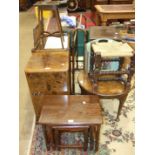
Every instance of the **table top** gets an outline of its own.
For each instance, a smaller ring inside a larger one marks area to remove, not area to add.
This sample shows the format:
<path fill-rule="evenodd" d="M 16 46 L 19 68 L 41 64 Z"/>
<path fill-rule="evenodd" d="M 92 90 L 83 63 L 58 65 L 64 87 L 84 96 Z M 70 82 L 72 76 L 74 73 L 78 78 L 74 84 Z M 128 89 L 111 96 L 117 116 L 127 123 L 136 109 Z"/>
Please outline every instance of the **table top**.
<path fill-rule="evenodd" d="M 29 60 L 25 69 L 25 72 L 29 73 L 42 72 L 65 72 L 69 70 L 69 52 L 65 51 L 61 50 L 54 50 L 50 52 L 50 49 L 49 51 L 41 52 L 37 52 L 32 54 Z"/>
<path fill-rule="evenodd" d="M 102 124 L 102 120 L 101 109 L 98 96 L 90 95 L 47 95 L 43 97 L 43 106 L 39 120 L 39 123 L 43 124 L 56 125 L 81 125 L 98 124 Z"/>
<path fill-rule="evenodd" d="M 126 32 L 128 31 L 123 28 L 117 27 L 119 28 L 112 26 L 94 26 L 90 28 L 90 40 L 92 40 L 102 38 L 107 38 L 114 39 L 116 34 L 117 34 L 121 37 L 120 38 L 124 39 L 125 38 L 133 39 L 134 41 L 135 37 L 135 34 L 130 34 Z M 126 42 L 134 49 L 135 42 L 133 41 L 127 41 L 126 39 L 125 43 Z"/>
<path fill-rule="evenodd" d="M 123 5 L 124 4 L 120 5 L 95 5 L 96 10 L 101 13 L 134 13 L 135 11 L 135 6 L 132 4 L 127 4 Z"/>
<path fill-rule="evenodd" d="M 85 90 L 87 92 L 91 94 L 94 94 L 102 96 L 102 95 L 107 96 L 107 97 L 112 95 L 112 96 L 116 95 L 116 96 L 124 93 L 125 87 L 125 85 L 120 81 L 121 82 L 115 81 L 97 81 L 97 86 L 98 84 L 97 90 L 94 89 L 93 84 L 87 73 L 85 71 L 81 71 L 78 75 L 78 82 L 81 88 Z"/>

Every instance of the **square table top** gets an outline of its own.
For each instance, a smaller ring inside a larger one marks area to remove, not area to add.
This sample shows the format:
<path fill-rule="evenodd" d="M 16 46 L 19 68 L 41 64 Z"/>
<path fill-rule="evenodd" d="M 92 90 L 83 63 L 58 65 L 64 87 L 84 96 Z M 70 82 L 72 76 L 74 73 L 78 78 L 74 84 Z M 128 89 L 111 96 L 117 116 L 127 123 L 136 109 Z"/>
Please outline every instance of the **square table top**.
<path fill-rule="evenodd" d="M 39 120 L 39 123 L 43 124 L 56 125 L 85 125 L 102 124 L 102 120 L 101 109 L 99 102 L 99 97 L 94 95 L 47 95 L 45 96 L 44 96 L 42 101 L 43 103 L 43 105 L 41 113 Z"/>
<path fill-rule="evenodd" d="M 135 11 L 135 6 L 132 4 L 124 4 L 126 5 L 122 4 L 120 5 L 95 5 L 96 10 L 101 13 L 134 13 Z"/>
<path fill-rule="evenodd" d="M 54 50 L 48 50 L 41 52 L 36 52 L 32 54 L 29 60 L 25 69 L 25 72 L 28 73 L 32 73 L 49 72 L 65 72 L 69 70 L 69 52 L 61 49 L 56 49 Z"/>

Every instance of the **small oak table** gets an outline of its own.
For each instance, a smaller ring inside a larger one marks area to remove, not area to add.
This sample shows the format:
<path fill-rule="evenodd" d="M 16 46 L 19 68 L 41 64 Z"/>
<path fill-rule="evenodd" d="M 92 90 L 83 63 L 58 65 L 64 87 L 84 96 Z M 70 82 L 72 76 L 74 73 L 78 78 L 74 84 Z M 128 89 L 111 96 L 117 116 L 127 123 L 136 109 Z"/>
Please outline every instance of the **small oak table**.
<path fill-rule="evenodd" d="M 123 4 L 121 5 L 95 5 L 95 6 L 97 13 L 97 19 L 100 15 L 101 23 L 101 25 L 105 25 L 103 26 L 107 25 L 107 21 L 110 19 L 134 19 L 135 17 L 135 6 L 133 4 L 129 4 L 123 5 Z M 97 25 L 100 25 L 98 19 L 97 20 Z"/>
<path fill-rule="evenodd" d="M 39 123 L 43 125 L 45 136 L 47 148 L 49 150 L 51 145 L 53 149 L 57 149 L 60 150 L 60 148 L 83 148 L 85 152 L 87 150 L 88 142 L 88 138 L 90 138 L 90 148 L 92 149 L 95 144 L 95 148 L 96 152 L 98 149 L 99 139 L 100 128 L 103 119 L 101 113 L 101 109 L 98 96 L 90 95 L 46 95 L 43 99 L 43 106 L 39 120 Z M 82 145 L 67 145 L 61 144 L 61 133 L 63 132 L 82 132 L 84 135 L 84 144 Z"/>

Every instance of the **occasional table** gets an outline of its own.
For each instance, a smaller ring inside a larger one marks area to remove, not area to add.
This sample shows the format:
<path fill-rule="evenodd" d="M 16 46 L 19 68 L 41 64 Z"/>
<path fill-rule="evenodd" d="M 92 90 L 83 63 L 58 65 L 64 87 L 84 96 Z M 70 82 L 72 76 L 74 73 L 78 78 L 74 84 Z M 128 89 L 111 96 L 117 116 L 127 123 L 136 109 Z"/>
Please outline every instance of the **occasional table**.
<path fill-rule="evenodd" d="M 105 25 L 103 26 L 107 25 L 107 21 L 110 19 L 134 19 L 135 17 L 135 6 L 133 4 L 129 4 L 123 5 L 123 4 L 121 5 L 95 5 L 95 6 L 97 13 L 97 17 L 99 16 L 101 20 L 101 25 Z M 97 19 L 97 25 L 100 25 L 99 21 Z"/>
<path fill-rule="evenodd" d="M 81 89 L 81 94 L 86 95 L 97 95 L 101 98 L 106 99 L 118 99 L 119 101 L 119 106 L 117 114 L 116 120 L 118 120 L 123 106 L 126 99 L 129 91 L 130 91 L 130 84 L 129 84 L 131 81 L 127 84 L 122 80 L 118 77 L 115 77 L 119 75 L 117 74 L 113 75 L 109 73 L 110 74 L 105 75 L 105 80 L 103 80 L 100 78 L 102 80 L 96 80 L 94 83 L 93 80 L 85 71 L 81 71 L 78 76 L 78 82 Z M 133 73 L 130 73 L 132 78 Z M 99 76 L 99 74 L 94 76 Z M 119 78 L 118 80 L 116 79 Z M 120 71 L 119 73 L 121 73 Z"/>
<path fill-rule="evenodd" d="M 88 144 L 88 140 L 90 137 L 91 143 L 91 147 L 92 149 L 94 145 L 96 151 L 98 150 L 99 140 L 100 127 L 102 123 L 103 118 L 101 114 L 101 109 L 98 96 L 90 95 L 48 95 L 44 96 L 43 101 L 44 106 L 43 106 L 39 120 L 39 123 L 43 125 L 47 147 L 47 149 L 50 149 L 51 145 L 54 149 L 67 148 L 83 148 L 85 152 L 87 149 Z M 64 132 L 82 132 L 84 135 L 84 143 L 82 146 L 76 145 L 67 145 L 61 144 L 61 133 Z"/>

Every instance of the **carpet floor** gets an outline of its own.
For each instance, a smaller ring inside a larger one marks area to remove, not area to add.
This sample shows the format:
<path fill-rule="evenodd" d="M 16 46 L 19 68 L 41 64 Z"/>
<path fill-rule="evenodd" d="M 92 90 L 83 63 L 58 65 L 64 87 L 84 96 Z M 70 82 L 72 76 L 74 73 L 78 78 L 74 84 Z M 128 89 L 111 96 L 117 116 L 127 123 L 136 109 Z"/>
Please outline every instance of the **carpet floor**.
<path fill-rule="evenodd" d="M 116 115 L 117 114 L 118 102 L 117 100 L 101 100 L 101 104 L 104 110 L 103 114 L 103 118 L 104 122 L 102 126 L 101 127 L 100 133 L 99 148 L 98 152 L 90 151 L 88 145 L 88 150 L 89 151 L 85 152 L 83 150 L 77 149 L 61 149 L 61 151 L 53 151 L 52 149 L 49 151 L 46 150 L 45 139 L 44 139 L 42 127 L 40 125 L 36 125 L 33 138 L 31 149 L 31 155 L 134 155 L 134 146 L 135 142 L 134 135 L 134 115 L 134 109 L 135 105 L 134 94 L 134 89 L 132 89 L 129 94 L 127 99 L 121 112 L 120 118 L 119 121 L 115 121 Z M 71 144 L 75 143 L 78 144 L 83 142 L 83 135 L 79 133 L 65 133 L 63 134 L 62 135 L 62 141 L 60 142 L 67 144 Z"/>

